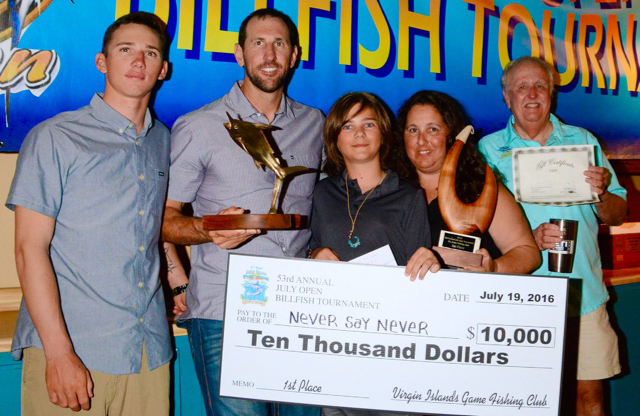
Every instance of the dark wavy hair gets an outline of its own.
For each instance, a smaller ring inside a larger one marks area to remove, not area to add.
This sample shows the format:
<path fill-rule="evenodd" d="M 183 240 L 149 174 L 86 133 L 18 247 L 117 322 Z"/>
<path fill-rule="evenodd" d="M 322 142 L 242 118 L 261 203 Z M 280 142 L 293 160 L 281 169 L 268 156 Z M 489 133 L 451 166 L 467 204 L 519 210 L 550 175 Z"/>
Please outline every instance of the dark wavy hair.
<path fill-rule="evenodd" d="M 353 92 L 345 94 L 334 103 L 325 120 L 323 132 L 326 158 L 326 162 L 323 170 L 330 176 L 341 174 L 345 168 L 344 159 L 337 146 L 338 136 L 342 128 L 347 121 L 347 117 L 352 108 L 359 106 L 358 113 L 359 114 L 366 109 L 372 110 L 377 121 L 381 134 L 380 160 L 382 169 L 387 169 L 392 168 L 389 162 L 394 139 L 391 120 L 385 106 L 380 99 L 369 93 L 365 92 Z"/>
<path fill-rule="evenodd" d="M 109 43 L 110 43 L 116 30 L 124 25 L 131 24 L 137 24 L 145 26 L 152 30 L 158 37 L 160 44 L 160 51 L 165 58 L 170 39 L 167 30 L 167 25 L 157 15 L 147 12 L 139 11 L 127 14 L 119 18 L 107 28 L 103 38 L 102 53 L 107 57 Z"/>
<path fill-rule="evenodd" d="M 254 18 L 260 19 L 260 20 L 268 18 L 277 18 L 283 21 L 288 30 L 289 40 L 292 50 L 296 47 L 299 47 L 299 36 L 297 27 L 289 16 L 282 12 L 276 9 L 265 8 L 263 9 L 259 9 L 253 12 L 244 19 L 239 30 L 238 43 L 244 51 L 244 48 L 247 35 L 247 27 L 249 22 Z"/>
<path fill-rule="evenodd" d="M 419 178 L 415 167 L 407 155 L 404 136 L 408 113 L 416 105 L 432 106 L 441 116 L 449 132 L 446 141 L 446 150 L 449 151 L 460 131 L 466 126 L 470 124 L 469 120 L 462 106 L 452 97 L 447 94 L 436 91 L 423 90 L 416 93 L 404 102 L 398 112 L 395 132 L 396 136 L 397 147 L 402 150 L 398 152 L 400 159 L 397 164 L 398 174 L 408 180 L 419 185 Z M 470 203 L 478 198 L 483 188 L 485 175 L 485 163 L 482 157 L 473 144 L 471 137 L 462 149 L 456 171 L 456 193 L 463 202 Z"/>

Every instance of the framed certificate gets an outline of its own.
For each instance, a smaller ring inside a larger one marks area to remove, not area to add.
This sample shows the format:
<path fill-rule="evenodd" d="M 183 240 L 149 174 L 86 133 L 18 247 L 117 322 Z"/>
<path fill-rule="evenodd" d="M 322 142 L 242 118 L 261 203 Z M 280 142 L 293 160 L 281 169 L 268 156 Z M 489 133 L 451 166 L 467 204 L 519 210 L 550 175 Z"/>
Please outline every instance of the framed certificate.
<path fill-rule="evenodd" d="M 219 395 L 226 397 L 334 407 L 453 415 L 503 416 L 558 416 L 559 408 L 568 279 L 442 270 L 413 283 L 404 274 L 404 267 L 371 265 L 296 259 L 283 259 L 231 254 L 229 260 Z"/>
<path fill-rule="evenodd" d="M 585 182 L 586 178 L 583 173 L 590 166 L 595 166 L 594 145 L 571 145 L 569 146 L 552 146 L 517 148 L 513 150 L 512 163 L 515 199 L 519 202 L 533 204 L 562 206 L 595 203 L 600 201 L 598 195 L 592 191 L 589 184 Z"/>

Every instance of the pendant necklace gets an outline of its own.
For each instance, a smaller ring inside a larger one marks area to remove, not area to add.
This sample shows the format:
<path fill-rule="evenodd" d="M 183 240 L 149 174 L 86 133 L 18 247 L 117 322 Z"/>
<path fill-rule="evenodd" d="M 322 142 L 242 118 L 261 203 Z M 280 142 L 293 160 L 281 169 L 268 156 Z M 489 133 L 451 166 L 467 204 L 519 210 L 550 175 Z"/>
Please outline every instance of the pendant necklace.
<path fill-rule="evenodd" d="M 355 248 L 361 245 L 359 237 L 353 235 L 355 227 L 356 222 L 360 211 L 362 207 L 366 201 L 373 192 L 384 180 L 386 176 L 386 172 L 383 172 L 383 176 L 379 183 L 368 192 L 364 200 L 356 212 L 355 217 L 352 216 L 350 208 L 350 198 L 348 186 L 348 174 L 345 174 L 345 185 L 347 197 L 348 214 L 352 224 L 352 226 L 348 236 L 348 243 L 351 248 Z M 356 240 L 352 241 L 352 236 Z"/>

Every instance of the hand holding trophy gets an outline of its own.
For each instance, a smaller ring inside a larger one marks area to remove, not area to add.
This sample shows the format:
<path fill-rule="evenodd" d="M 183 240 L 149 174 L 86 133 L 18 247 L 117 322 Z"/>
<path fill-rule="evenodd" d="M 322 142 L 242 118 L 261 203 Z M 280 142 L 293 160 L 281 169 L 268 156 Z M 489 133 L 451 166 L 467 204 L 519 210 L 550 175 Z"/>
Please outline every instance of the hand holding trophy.
<path fill-rule="evenodd" d="M 271 206 L 268 214 L 213 215 L 203 216 L 203 229 L 208 230 L 259 229 L 301 229 L 301 214 L 277 214 L 277 203 L 285 178 L 293 174 L 313 172 L 313 170 L 303 166 L 282 167 L 264 132 L 266 131 L 279 130 L 279 127 L 258 123 L 254 123 L 232 118 L 228 112 L 229 122 L 224 124 L 232 139 L 248 154 L 252 157 L 255 164 L 258 169 L 266 167 L 274 172 L 276 177 Z"/>

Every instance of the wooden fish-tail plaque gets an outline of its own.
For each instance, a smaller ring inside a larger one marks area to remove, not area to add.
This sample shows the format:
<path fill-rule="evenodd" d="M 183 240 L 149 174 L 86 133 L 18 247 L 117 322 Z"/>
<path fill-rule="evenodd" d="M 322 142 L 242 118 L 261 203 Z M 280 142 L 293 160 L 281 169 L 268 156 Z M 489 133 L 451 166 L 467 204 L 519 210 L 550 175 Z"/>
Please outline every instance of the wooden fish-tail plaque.
<path fill-rule="evenodd" d="M 457 136 L 455 141 L 445 158 L 440 175 L 438 187 L 438 203 L 443 219 L 450 231 L 442 230 L 438 247 L 433 247 L 447 266 L 464 267 L 469 266 L 478 267 L 482 266 L 482 255 L 474 252 L 480 248 L 480 238 L 469 235 L 478 229 L 482 234 L 487 231 L 493 219 L 497 202 L 498 187 L 494 174 L 488 164 L 485 165 L 485 180 L 481 194 L 474 203 L 463 203 L 458 197 L 455 189 L 457 164 L 463 147 L 473 130 L 473 126 L 466 126 Z"/>

